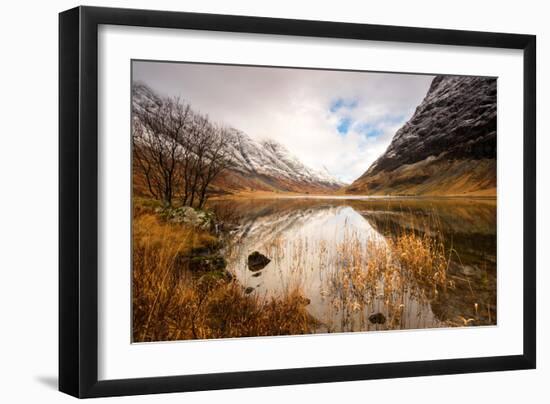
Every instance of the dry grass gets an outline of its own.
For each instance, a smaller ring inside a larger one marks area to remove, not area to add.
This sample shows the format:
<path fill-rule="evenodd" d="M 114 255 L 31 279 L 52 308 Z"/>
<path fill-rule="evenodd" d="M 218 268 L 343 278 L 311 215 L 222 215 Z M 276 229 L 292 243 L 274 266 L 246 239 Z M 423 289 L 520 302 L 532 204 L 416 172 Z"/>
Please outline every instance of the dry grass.
<path fill-rule="evenodd" d="M 409 272 L 420 282 L 433 286 L 434 288 L 441 287 L 445 288 L 447 280 L 447 272 L 450 258 L 446 256 L 443 242 L 436 237 L 431 237 L 425 234 L 420 236 L 413 232 L 408 232 L 400 236 L 395 240 L 391 242 L 391 249 L 399 265 L 400 270 Z"/>
<path fill-rule="evenodd" d="M 196 248 L 213 246 L 218 242 L 217 238 L 206 231 L 191 227 L 175 223 L 170 223 L 162 222 L 156 214 L 150 213 L 145 213 L 133 219 L 133 235 L 134 247 L 146 247 L 151 250 L 156 252 L 152 258 L 156 260 L 160 259 L 166 264 L 178 254 L 188 252 L 192 249 Z"/>
<path fill-rule="evenodd" d="M 321 240 L 317 246 L 296 240 L 291 248 L 277 237 L 266 246 L 267 255 L 276 263 L 284 262 L 291 272 L 293 283 L 282 279 L 282 292 L 270 298 L 257 293 L 246 294 L 242 285 L 225 277 L 223 271 L 191 272 L 177 258 L 204 247 L 219 248 L 219 239 L 206 231 L 162 221 L 154 212 L 155 204 L 149 201 L 141 201 L 135 204 L 133 242 L 133 338 L 134 342 L 306 334 L 326 329 L 330 332 L 363 331 L 374 329 L 399 329 L 484 324 L 478 318 L 478 309 L 488 311 L 483 296 L 475 296 L 472 287 L 468 289 L 475 304 L 475 314 L 470 313 L 457 301 L 449 301 L 450 296 L 462 296 L 462 291 L 456 292 L 456 276 L 449 273 L 450 251 L 445 247 L 439 231 L 429 233 L 417 231 L 413 225 L 389 237 L 371 237 L 366 240 L 358 234 L 345 230 L 344 240 L 339 243 L 335 252 L 328 252 L 328 242 Z M 311 272 L 328 274 L 321 287 L 321 297 L 330 307 L 329 311 L 315 314 L 318 320 L 311 316 L 301 290 L 306 286 L 301 280 Z M 383 324 L 371 324 L 368 316 L 373 313 L 383 313 L 386 320 Z M 315 261 L 309 260 L 311 249 L 318 252 Z M 233 210 L 224 213 L 224 221 L 232 218 Z M 436 316 L 434 307 L 444 313 Z M 489 312 L 489 324 L 495 323 Z M 454 305 L 450 312 L 445 311 L 449 305 Z"/>
<path fill-rule="evenodd" d="M 334 271 L 329 288 L 333 306 L 341 313 L 339 328 L 347 331 L 371 329 L 363 313 L 382 312 L 387 320 L 383 326 L 375 326 L 376 329 L 391 329 L 410 328 L 405 322 L 411 313 L 403 314 L 407 304 L 414 300 L 419 302 L 418 311 L 412 316 L 420 316 L 424 305 L 428 304 L 439 295 L 439 290 L 446 290 L 449 261 L 442 241 L 436 238 L 411 232 L 404 232 L 394 239 L 385 240 L 379 239 L 370 239 L 365 243 L 361 242 L 355 233 L 347 234 L 345 239 L 338 247 L 338 268 Z"/>
<path fill-rule="evenodd" d="M 469 196 L 479 196 L 496 197 L 496 159 L 460 160 L 448 161 L 444 156 L 434 160 L 427 159 L 415 163 L 403 165 L 392 171 L 381 171 L 373 175 L 358 178 L 349 186 L 342 189 L 338 193 L 344 193 L 362 195 L 399 195 L 420 196 L 424 195 Z"/>
<path fill-rule="evenodd" d="M 195 274 L 179 266 L 178 257 L 194 249 L 214 245 L 219 240 L 207 232 L 182 225 L 163 222 L 145 206 L 138 207 L 134 212 L 133 231 L 133 342 L 139 342 L 255 336 L 303 334 L 312 332 L 316 322 L 307 312 L 304 300 L 298 290 L 291 290 L 282 297 L 269 299 L 247 295 L 239 284 L 228 280 L 217 271 Z"/>

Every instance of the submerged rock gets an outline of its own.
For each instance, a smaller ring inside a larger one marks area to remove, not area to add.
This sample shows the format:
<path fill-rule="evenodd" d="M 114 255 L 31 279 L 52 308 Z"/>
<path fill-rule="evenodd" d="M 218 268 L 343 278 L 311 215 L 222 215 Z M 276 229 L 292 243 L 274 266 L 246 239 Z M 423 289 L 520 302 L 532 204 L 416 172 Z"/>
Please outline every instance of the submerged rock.
<path fill-rule="evenodd" d="M 460 272 L 464 275 L 468 277 L 478 276 L 480 273 L 480 269 L 475 266 L 466 265 L 462 265 Z"/>
<path fill-rule="evenodd" d="M 369 317 L 369 321 L 373 324 L 384 324 L 386 321 L 386 317 L 380 312 L 372 314 Z"/>
<path fill-rule="evenodd" d="M 248 256 L 248 269 L 251 271 L 255 272 L 261 270 L 271 262 L 271 260 L 262 254 L 257 251 L 255 251 Z"/>

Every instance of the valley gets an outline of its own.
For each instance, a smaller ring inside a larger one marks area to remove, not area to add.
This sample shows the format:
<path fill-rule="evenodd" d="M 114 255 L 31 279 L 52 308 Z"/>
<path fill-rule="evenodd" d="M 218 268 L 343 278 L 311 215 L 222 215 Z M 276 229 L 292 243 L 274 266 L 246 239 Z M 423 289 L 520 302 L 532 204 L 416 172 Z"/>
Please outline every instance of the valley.
<path fill-rule="evenodd" d="M 435 76 L 426 95 L 408 121 L 396 131 L 384 152 L 350 183 L 343 182 L 323 167 L 322 171 L 307 166 L 284 145 L 273 139 L 261 139 L 235 128 L 220 125 L 178 99 L 162 98 L 144 84 L 133 86 L 134 157 L 132 171 L 133 199 L 133 342 L 148 342 L 177 340 L 475 326 L 497 325 L 497 274 L 496 79 L 479 77 Z"/>

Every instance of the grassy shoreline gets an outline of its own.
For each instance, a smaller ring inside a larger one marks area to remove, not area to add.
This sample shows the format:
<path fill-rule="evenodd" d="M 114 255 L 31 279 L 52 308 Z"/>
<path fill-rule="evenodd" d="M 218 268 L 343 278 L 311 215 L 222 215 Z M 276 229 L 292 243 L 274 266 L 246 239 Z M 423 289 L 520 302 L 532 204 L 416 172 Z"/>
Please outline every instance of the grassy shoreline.
<path fill-rule="evenodd" d="M 166 222 L 151 208 L 139 202 L 134 210 L 133 231 L 133 268 L 132 273 L 133 287 L 133 342 L 147 342 L 175 340 L 304 334 L 313 332 L 318 322 L 307 312 L 305 300 L 298 289 L 293 289 L 279 298 L 264 298 L 247 294 L 242 286 L 219 270 L 210 268 L 194 270 L 189 265 L 193 257 L 193 251 L 216 250 L 220 244 L 219 238 L 206 230 L 179 223 Z M 189 256 L 190 260 L 181 259 Z"/>

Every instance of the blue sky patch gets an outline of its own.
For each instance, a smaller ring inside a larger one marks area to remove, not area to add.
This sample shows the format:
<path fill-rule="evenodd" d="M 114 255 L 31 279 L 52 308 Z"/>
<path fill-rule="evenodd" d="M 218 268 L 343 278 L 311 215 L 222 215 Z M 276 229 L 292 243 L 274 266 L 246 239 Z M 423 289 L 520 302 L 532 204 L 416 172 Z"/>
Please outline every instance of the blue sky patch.
<path fill-rule="evenodd" d="M 382 134 L 383 134 L 383 130 L 376 124 L 365 122 L 357 125 L 356 124 L 355 130 L 359 133 L 363 134 L 364 135 L 368 138 L 375 138 Z"/>
<path fill-rule="evenodd" d="M 385 131 L 389 126 L 398 125 L 402 123 L 405 119 L 404 115 L 388 115 L 371 122 L 361 122 L 356 124 L 353 129 L 357 132 L 364 135 L 368 139 L 374 139 L 381 135 L 383 135 Z"/>
<path fill-rule="evenodd" d="M 334 100 L 331 103 L 329 108 L 330 112 L 334 113 L 343 108 L 353 109 L 357 107 L 358 103 L 359 102 L 355 99 L 350 99 L 338 98 Z"/>
<path fill-rule="evenodd" d="M 337 129 L 340 135 L 346 135 L 348 132 L 352 122 L 351 118 L 347 117 L 340 119 L 339 123 L 338 121 Z"/>

